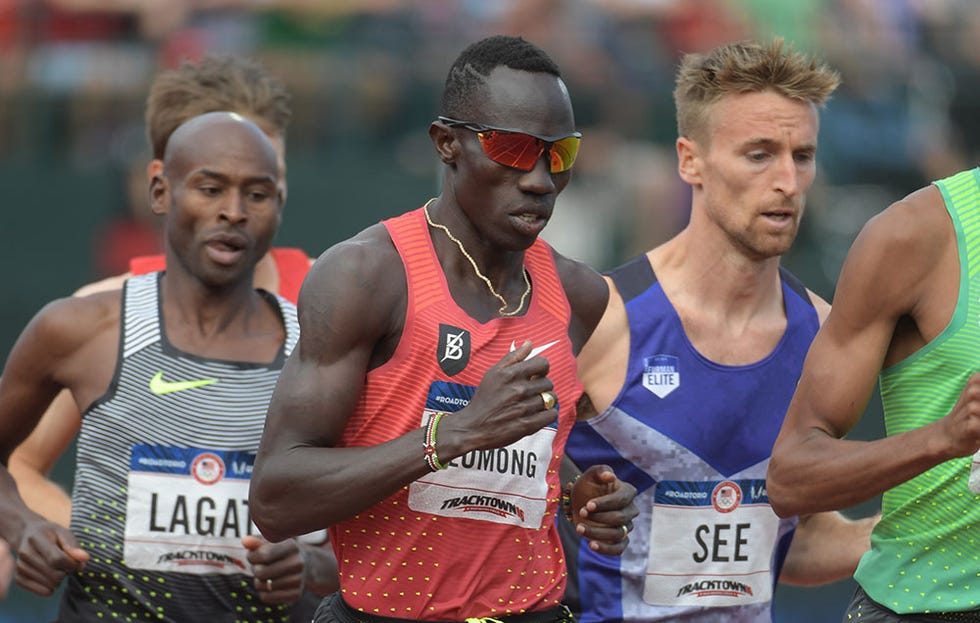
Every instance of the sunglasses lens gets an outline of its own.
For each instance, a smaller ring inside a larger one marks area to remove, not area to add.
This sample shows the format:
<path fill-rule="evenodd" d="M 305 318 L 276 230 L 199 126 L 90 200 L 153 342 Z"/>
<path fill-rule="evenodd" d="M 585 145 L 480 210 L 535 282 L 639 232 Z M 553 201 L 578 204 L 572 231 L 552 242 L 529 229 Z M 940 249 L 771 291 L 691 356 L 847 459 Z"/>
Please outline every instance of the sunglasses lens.
<path fill-rule="evenodd" d="M 499 131 L 478 132 L 480 143 L 487 157 L 499 164 L 524 171 L 531 171 L 544 151 L 546 143 L 539 138 L 519 132 Z M 559 173 L 567 171 L 573 166 L 579 149 L 580 137 L 565 137 L 550 145 L 549 154 L 549 169 L 551 173 Z"/>
<path fill-rule="evenodd" d="M 529 171 L 533 169 L 544 148 L 543 142 L 533 136 L 516 132 L 487 131 L 478 133 L 479 140 L 486 156 L 495 162 L 513 168 L 525 171 Z"/>
<path fill-rule="evenodd" d="M 567 137 L 554 142 L 550 149 L 550 173 L 559 173 L 571 169 L 576 159 L 580 143 L 580 137 Z"/>

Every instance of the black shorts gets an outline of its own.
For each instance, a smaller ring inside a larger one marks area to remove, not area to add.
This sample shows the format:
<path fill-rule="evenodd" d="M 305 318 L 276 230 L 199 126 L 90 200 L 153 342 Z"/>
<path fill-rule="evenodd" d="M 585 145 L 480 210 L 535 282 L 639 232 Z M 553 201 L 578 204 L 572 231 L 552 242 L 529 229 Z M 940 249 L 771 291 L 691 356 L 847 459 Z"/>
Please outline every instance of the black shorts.
<path fill-rule="evenodd" d="M 859 585 L 844 615 L 841 623 L 943 623 L 947 622 L 980 623 L 980 610 L 937 613 L 927 613 L 897 614 L 868 597 Z"/>
<path fill-rule="evenodd" d="M 383 617 L 364 613 L 353 609 L 344 601 L 337 592 L 323 599 L 317 609 L 312 623 L 411 623 L 412 620 Z M 567 608 L 563 606 L 542 611 L 510 616 L 493 616 L 493 620 L 503 623 L 575 623 L 575 619 Z"/>

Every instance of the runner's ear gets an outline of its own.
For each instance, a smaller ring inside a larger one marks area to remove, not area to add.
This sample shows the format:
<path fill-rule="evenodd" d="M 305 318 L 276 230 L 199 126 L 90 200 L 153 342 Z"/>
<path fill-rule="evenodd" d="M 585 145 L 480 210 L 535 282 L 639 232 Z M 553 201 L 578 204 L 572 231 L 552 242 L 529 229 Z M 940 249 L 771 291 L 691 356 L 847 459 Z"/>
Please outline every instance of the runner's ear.
<path fill-rule="evenodd" d="M 453 165 L 459 153 L 459 145 L 452 130 L 441 122 L 435 121 L 430 126 L 429 131 L 429 135 L 441 160 L 444 164 Z"/>
<path fill-rule="evenodd" d="M 169 181 L 161 171 L 153 175 L 150 181 L 149 191 L 151 211 L 156 215 L 163 215 L 167 214 L 169 206 Z"/>

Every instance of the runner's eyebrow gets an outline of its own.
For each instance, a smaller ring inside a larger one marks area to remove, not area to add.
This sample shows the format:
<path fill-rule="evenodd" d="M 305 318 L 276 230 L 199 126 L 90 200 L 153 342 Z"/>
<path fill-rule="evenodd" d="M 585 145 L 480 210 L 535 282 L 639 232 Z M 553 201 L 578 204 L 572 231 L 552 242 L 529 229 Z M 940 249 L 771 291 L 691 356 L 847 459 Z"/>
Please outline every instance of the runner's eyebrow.
<path fill-rule="evenodd" d="M 224 173 L 206 168 L 202 168 L 193 172 L 192 177 L 201 176 L 211 178 L 224 183 L 229 183 L 231 178 L 230 176 Z M 275 176 L 269 175 L 261 175 L 244 178 L 247 185 L 256 184 L 276 184 L 277 180 Z"/>
<path fill-rule="evenodd" d="M 771 138 L 763 137 L 756 137 L 746 140 L 743 144 L 744 148 L 749 148 L 767 147 L 765 148 L 779 147 L 782 142 Z M 792 147 L 794 152 L 798 152 L 802 151 L 807 152 L 815 152 L 818 146 L 814 143 L 806 143 L 804 144 Z"/>

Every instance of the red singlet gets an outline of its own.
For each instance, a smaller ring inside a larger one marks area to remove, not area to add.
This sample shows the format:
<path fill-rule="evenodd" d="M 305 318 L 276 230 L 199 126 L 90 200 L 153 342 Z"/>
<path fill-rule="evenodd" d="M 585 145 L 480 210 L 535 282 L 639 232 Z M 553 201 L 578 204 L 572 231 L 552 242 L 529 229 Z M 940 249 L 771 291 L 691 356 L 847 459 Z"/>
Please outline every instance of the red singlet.
<path fill-rule="evenodd" d="M 559 605 L 565 589 L 565 560 L 554 521 L 560 495 L 559 464 L 582 390 L 568 333 L 570 310 L 549 246 L 539 239 L 526 253 L 525 262 L 533 287 L 525 316 L 502 317 L 481 324 L 470 317 L 452 300 L 421 209 L 384 222 L 405 266 L 408 288 L 407 314 L 401 340 L 391 360 L 369 372 L 356 409 L 339 444 L 346 447 L 377 445 L 421 427 L 433 411 L 454 412 L 465 407 L 487 369 L 527 338 L 548 361 L 558 400 L 559 421 L 505 448 L 473 452 L 453 460 L 448 469 L 429 474 L 349 520 L 333 525 L 329 534 L 338 560 L 342 596 L 352 607 L 376 615 L 416 619 L 452 620 L 536 611 Z"/>

